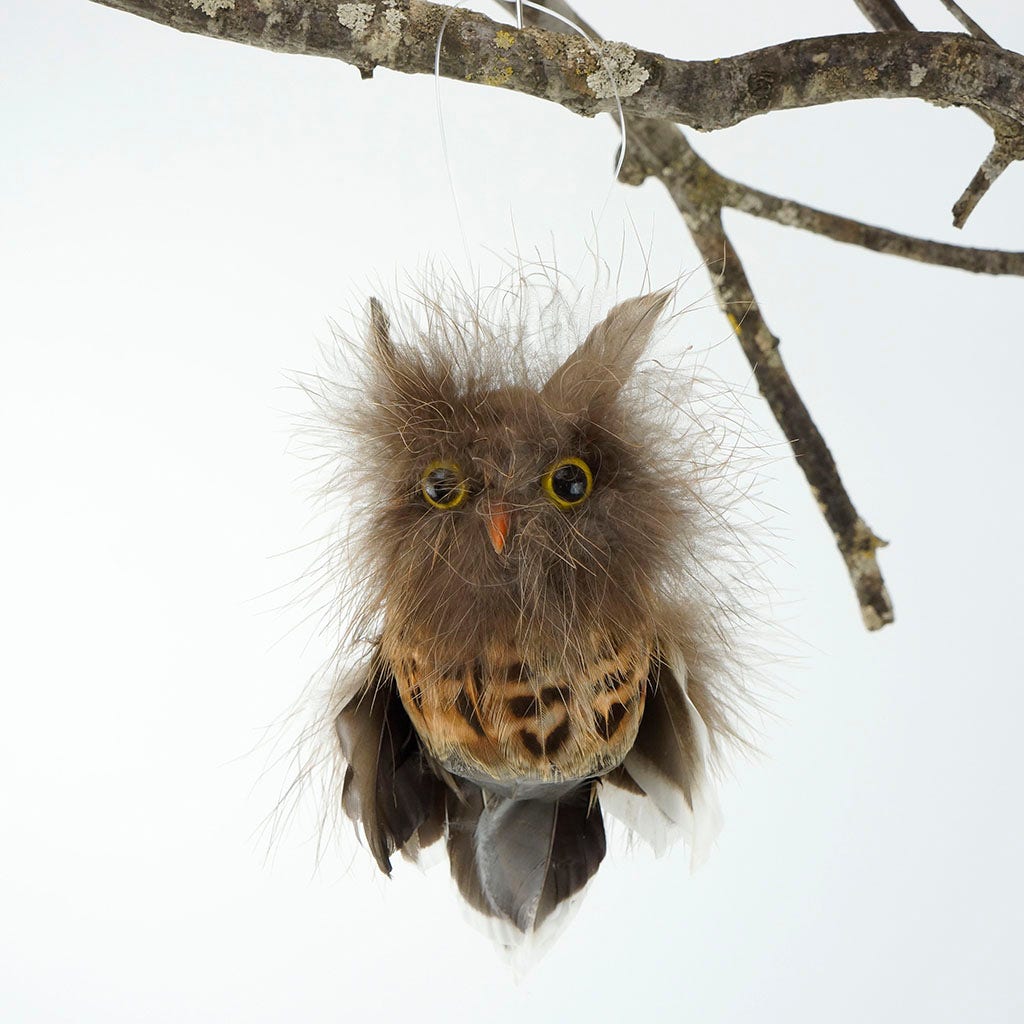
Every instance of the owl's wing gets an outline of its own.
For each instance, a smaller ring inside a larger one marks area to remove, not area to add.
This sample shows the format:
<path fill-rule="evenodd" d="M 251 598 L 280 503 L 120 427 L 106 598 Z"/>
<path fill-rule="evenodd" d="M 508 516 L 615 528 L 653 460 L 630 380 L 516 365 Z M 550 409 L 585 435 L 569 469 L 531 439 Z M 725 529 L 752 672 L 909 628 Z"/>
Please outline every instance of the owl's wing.
<path fill-rule="evenodd" d="M 371 658 L 364 681 L 337 714 L 334 725 L 346 766 L 342 792 L 342 806 L 346 814 L 361 826 L 368 845 L 382 872 L 391 874 L 391 855 L 397 850 L 415 857 L 416 852 L 438 840 L 444 831 L 444 785 L 432 769 L 400 699 L 393 675 L 376 655 Z"/>
<path fill-rule="evenodd" d="M 694 868 L 705 860 L 722 825 L 710 762 L 710 740 L 708 729 L 687 691 L 687 668 L 681 656 L 659 659 L 652 670 L 644 714 L 633 746 L 620 767 L 605 778 L 601 797 L 607 811 L 649 842 L 657 854 L 663 853 L 677 838 L 684 838 L 691 851 L 691 862 Z"/>

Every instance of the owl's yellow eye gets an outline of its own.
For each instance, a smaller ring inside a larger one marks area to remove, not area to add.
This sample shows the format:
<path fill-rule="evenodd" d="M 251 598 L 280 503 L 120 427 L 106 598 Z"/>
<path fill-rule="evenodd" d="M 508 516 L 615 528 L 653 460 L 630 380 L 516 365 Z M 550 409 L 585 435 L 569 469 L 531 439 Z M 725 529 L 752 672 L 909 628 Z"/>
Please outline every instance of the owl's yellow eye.
<path fill-rule="evenodd" d="M 426 467 L 420 481 L 421 492 L 428 503 L 437 509 L 450 510 L 459 507 L 468 497 L 468 486 L 457 463 L 442 461 L 434 461 Z"/>
<path fill-rule="evenodd" d="M 593 476 L 588 464 L 579 458 L 571 457 L 560 460 L 548 468 L 541 481 L 543 490 L 555 505 L 564 510 L 576 507 L 583 503 L 589 496 L 593 488 Z"/>

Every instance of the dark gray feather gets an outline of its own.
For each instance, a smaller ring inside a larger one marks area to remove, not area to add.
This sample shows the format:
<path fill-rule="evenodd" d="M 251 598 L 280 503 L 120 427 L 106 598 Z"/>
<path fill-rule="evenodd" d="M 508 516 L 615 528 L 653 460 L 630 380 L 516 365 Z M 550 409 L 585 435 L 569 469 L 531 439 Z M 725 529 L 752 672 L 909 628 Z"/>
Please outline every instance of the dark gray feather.
<path fill-rule="evenodd" d="M 464 898 L 481 913 L 506 920 L 525 933 L 537 929 L 559 905 L 582 890 L 598 869 L 607 849 L 600 805 L 592 799 L 590 782 L 557 799 L 510 799 L 469 786 L 464 799 L 449 798 L 448 848 L 454 877 Z"/>
<path fill-rule="evenodd" d="M 703 755 L 683 688 L 670 667 L 659 658 L 652 669 L 644 713 L 634 745 L 624 763 L 624 771 L 635 786 L 637 781 L 629 774 L 630 764 L 642 759 L 646 775 L 653 771 L 679 790 L 692 809 L 694 784 L 703 774 Z M 608 780 L 619 785 L 615 778 Z"/>
<path fill-rule="evenodd" d="M 371 664 L 367 682 L 335 718 L 335 728 L 347 766 L 343 785 L 342 804 L 347 815 L 361 824 L 368 845 L 381 870 L 390 875 L 390 855 L 403 848 L 418 832 L 419 846 L 426 846 L 440 837 L 443 806 L 439 791 L 442 784 L 432 770 L 409 718 L 401 704 L 394 679 L 375 656 Z"/>

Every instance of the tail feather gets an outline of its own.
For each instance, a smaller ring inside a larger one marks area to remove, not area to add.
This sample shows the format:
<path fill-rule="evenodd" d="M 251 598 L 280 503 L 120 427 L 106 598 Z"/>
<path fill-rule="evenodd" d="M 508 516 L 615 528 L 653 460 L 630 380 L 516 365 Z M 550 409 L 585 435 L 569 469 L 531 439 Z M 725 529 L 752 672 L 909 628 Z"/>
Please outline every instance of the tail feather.
<path fill-rule="evenodd" d="M 606 853 L 606 840 L 602 810 L 596 795 L 591 799 L 589 786 L 577 792 L 575 797 L 561 799 L 555 806 L 554 820 L 551 825 L 551 850 L 544 884 L 537 907 L 534 924 L 542 924 L 565 901 L 581 892 L 597 871 Z"/>
<path fill-rule="evenodd" d="M 445 793 L 446 815 L 446 844 L 452 876 L 464 900 L 475 910 L 485 916 L 493 916 L 492 905 L 486 894 L 477 863 L 476 826 L 484 810 L 483 792 L 477 785 L 461 781 Z"/>
<path fill-rule="evenodd" d="M 474 785 L 468 798 L 453 796 L 448 799 L 448 848 L 454 877 L 464 898 L 481 913 L 507 921 L 523 934 L 539 928 L 562 903 L 581 891 L 596 872 L 607 850 L 600 803 L 590 798 L 591 785 L 582 785 L 557 799 L 512 799 L 480 790 Z"/>

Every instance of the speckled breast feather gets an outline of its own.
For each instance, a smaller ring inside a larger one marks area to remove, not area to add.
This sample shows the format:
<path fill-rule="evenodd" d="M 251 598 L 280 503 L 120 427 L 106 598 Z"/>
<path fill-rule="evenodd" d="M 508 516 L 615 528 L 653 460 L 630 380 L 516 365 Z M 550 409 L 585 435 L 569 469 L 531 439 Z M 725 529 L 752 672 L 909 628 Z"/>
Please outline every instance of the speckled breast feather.
<path fill-rule="evenodd" d="M 416 730 L 433 757 L 451 773 L 486 783 L 557 783 L 599 776 L 620 764 L 634 742 L 645 704 L 650 658 L 648 645 L 632 641 L 613 646 L 607 642 L 594 648 L 591 660 L 572 675 L 531 666 L 506 649 L 490 647 L 470 663 L 450 666 L 433 659 L 428 646 L 411 648 L 390 655 L 390 663 L 404 706 Z"/>

